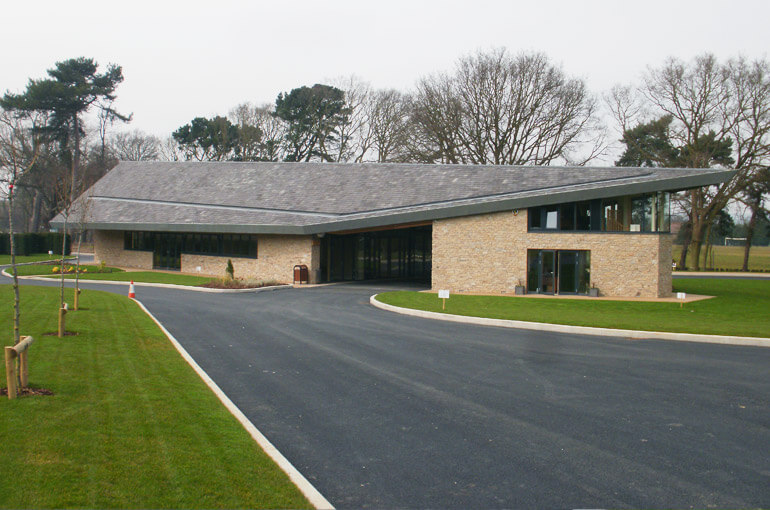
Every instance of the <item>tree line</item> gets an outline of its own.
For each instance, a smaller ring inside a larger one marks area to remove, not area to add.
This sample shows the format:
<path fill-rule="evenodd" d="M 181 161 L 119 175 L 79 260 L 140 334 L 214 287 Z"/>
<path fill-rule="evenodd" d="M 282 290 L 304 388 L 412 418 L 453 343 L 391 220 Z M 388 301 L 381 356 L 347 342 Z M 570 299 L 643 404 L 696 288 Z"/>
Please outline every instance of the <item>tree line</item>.
<path fill-rule="evenodd" d="M 137 131 L 112 131 L 115 125 L 131 120 L 113 109 L 115 87 L 123 80 L 120 66 L 111 66 L 101 75 L 92 59 L 76 59 L 55 65 L 47 80 L 31 80 L 24 94 L 6 93 L 0 101 L 3 111 L 3 168 L 8 168 L 8 133 L 16 133 L 15 141 L 37 160 L 17 183 L 20 217 L 30 231 L 41 229 L 77 186 L 81 192 L 120 160 L 272 161 L 458 163 L 516 165 L 584 165 L 607 153 L 616 128 L 622 152 L 616 166 L 708 168 L 718 167 L 736 170 L 735 176 L 723 185 L 691 190 L 676 196 L 686 219 L 683 226 L 685 247 L 678 265 L 699 268 L 712 241 L 712 228 L 731 200 L 741 201 L 750 212 L 750 225 L 762 224 L 767 220 L 768 166 L 770 151 L 770 67 L 767 60 L 730 59 L 722 63 L 707 53 L 689 61 L 670 59 L 646 72 L 638 84 L 616 87 L 603 98 L 591 92 L 582 78 L 570 76 L 541 53 L 512 54 L 503 48 L 461 57 L 452 70 L 420 78 L 413 90 L 375 89 L 357 78 L 299 87 L 277 94 L 274 103 L 235 105 L 225 116 L 196 117 L 163 140 Z M 72 86 L 70 82 L 93 87 L 92 94 L 70 105 L 52 100 Z M 86 132 L 82 115 L 94 110 L 99 124 Z"/>

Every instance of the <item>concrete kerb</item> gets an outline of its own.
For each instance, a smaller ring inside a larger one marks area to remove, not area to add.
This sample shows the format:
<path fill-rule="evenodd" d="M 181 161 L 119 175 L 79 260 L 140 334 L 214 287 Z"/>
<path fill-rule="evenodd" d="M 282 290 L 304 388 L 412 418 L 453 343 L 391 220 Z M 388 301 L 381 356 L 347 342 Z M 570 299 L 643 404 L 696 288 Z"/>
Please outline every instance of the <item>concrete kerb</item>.
<path fill-rule="evenodd" d="M 153 314 L 139 301 L 134 299 L 138 306 L 154 321 L 185 360 L 247 431 L 265 452 L 285 473 L 315 508 L 320 509 L 334 509 L 331 504 L 283 455 L 256 427 L 197 363 L 184 348 Z"/>
<path fill-rule="evenodd" d="M 399 307 L 380 302 L 375 294 L 370 297 L 370 304 L 386 311 L 424 318 L 479 325 L 553 332 L 598 336 L 621 337 L 636 339 L 649 339 L 709 343 L 761 347 L 770 347 L 770 338 L 689 334 L 685 333 L 659 332 L 562 325 L 556 324 L 485 318 L 439 313 Z"/>

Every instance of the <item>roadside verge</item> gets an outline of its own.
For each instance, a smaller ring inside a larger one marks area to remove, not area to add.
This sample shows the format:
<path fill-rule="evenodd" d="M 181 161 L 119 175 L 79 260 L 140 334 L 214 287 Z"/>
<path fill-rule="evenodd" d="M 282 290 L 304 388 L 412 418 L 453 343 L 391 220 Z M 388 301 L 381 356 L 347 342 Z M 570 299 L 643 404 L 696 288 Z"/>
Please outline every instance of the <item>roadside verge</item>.
<path fill-rule="evenodd" d="M 152 313 L 140 301 L 133 299 L 137 304 L 155 323 L 165 335 L 180 354 L 229 411 L 241 424 L 264 451 L 287 475 L 313 506 L 317 509 L 334 509 L 331 504 L 283 455 L 256 427 L 230 399 L 198 364 L 186 350 Z"/>
<path fill-rule="evenodd" d="M 598 336 L 621 337 L 636 339 L 652 339 L 748 346 L 763 347 L 770 347 L 770 338 L 692 334 L 686 333 L 661 332 L 562 325 L 558 324 L 487 318 L 449 314 L 399 307 L 380 302 L 375 294 L 370 297 L 370 304 L 384 310 L 405 315 L 431 319 L 479 325 L 564 333 Z"/>

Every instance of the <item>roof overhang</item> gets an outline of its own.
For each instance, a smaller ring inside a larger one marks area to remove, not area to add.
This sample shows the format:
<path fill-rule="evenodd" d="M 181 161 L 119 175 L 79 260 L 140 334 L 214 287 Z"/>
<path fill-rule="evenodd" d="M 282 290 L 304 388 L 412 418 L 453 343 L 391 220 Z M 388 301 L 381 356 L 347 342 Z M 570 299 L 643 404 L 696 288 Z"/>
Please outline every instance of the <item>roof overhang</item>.
<path fill-rule="evenodd" d="M 554 186 L 493 196 L 479 197 L 345 214 L 316 214 L 293 211 L 276 211 L 290 216 L 303 217 L 303 221 L 293 223 L 289 220 L 280 223 L 260 224 L 256 223 L 156 222 L 113 222 L 95 221 L 82 223 L 78 227 L 97 230 L 166 231 L 193 233 L 229 233 L 307 235 L 376 228 L 387 226 L 431 221 L 441 219 L 492 213 L 560 203 L 634 195 L 664 191 L 676 191 L 717 184 L 729 180 L 736 172 L 729 170 L 715 170 L 706 172 L 678 176 L 674 174 L 639 182 L 636 178 L 610 180 L 596 184 Z M 50 224 L 57 228 L 63 228 L 64 222 L 60 213 Z M 95 200 L 116 200 L 109 197 L 94 197 Z M 220 206 L 200 204 L 200 207 L 216 208 Z M 136 199 L 135 204 L 141 208 L 142 200 Z M 195 208 L 196 204 L 179 204 Z"/>

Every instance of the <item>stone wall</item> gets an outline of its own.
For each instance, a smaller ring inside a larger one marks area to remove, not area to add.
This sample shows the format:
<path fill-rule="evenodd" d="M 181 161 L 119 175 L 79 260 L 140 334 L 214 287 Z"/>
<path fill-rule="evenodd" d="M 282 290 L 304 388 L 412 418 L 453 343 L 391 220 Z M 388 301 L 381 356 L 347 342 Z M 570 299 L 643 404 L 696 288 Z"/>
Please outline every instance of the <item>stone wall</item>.
<path fill-rule="evenodd" d="M 271 280 L 281 283 L 293 283 L 293 265 L 302 264 L 307 265 L 310 271 L 311 283 L 317 283 L 317 271 L 312 270 L 318 266 L 318 256 L 314 255 L 313 240 L 308 236 L 295 236 L 266 235 L 258 237 L 258 258 L 219 257 L 215 256 L 188 254 L 182 254 L 181 261 L 181 269 L 183 273 L 199 274 L 220 277 L 225 276 L 225 271 L 228 259 L 232 260 L 235 277 L 240 278 L 254 278 L 262 280 Z M 316 280 L 312 279 L 315 273 Z"/>
<path fill-rule="evenodd" d="M 153 253 L 146 251 L 138 251 L 124 250 L 124 235 L 123 231 L 108 231 L 96 230 L 94 233 L 94 257 L 97 264 L 103 261 L 108 265 L 112 266 L 143 269 L 152 269 L 153 265 Z"/>
<path fill-rule="evenodd" d="M 450 219 L 436 220 L 433 226 L 432 283 L 433 289 L 447 289 L 459 292 L 500 293 L 513 293 L 515 284 L 527 285 L 527 249 L 590 250 L 591 284 L 599 289 L 601 295 L 623 297 L 667 297 L 671 295 L 671 235 L 655 233 L 527 233 L 527 210 L 520 210 Z"/>
<path fill-rule="evenodd" d="M 307 265 L 310 271 L 311 283 L 318 283 L 320 252 L 317 241 L 310 236 L 261 235 L 258 239 L 258 258 L 223 257 L 202 255 L 181 254 L 181 272 L 185 273 L 219 277 L 224 277 L 228 258 L 232 260 L 236 277 L 244 277 L 288 283 L 293 282 L 293 267 L 297 264 Z M 153 252 L 124 250 L 123 231 L 94 231 L 94 249 L 96 263 L 104 260 L 107 265 L 141 269 L 153 269 Z"/>

